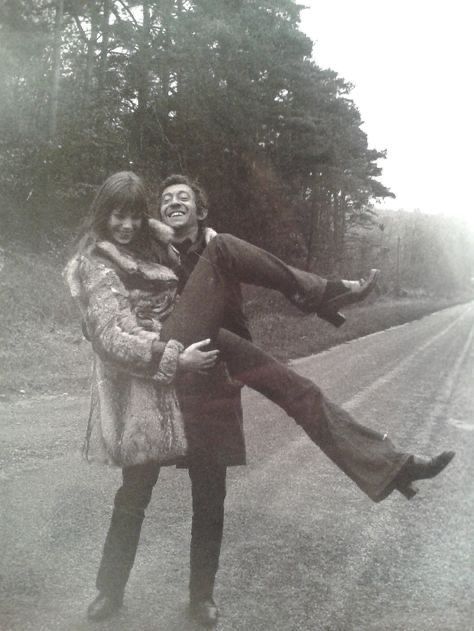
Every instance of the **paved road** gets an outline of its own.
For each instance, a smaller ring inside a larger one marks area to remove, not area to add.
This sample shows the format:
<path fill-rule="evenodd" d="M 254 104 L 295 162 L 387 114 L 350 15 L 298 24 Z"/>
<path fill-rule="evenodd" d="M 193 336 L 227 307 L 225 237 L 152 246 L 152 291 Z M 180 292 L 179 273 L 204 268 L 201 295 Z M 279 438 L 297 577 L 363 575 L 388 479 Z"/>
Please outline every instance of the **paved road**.
<path fill-rule="evenodd" d="M 468 631 L 474 628 L 473 532 L 474 350 L 474 305 L 459 305 L 412 323 L 345 344 L 317 356 L 295 362 L 295 368 L 318 382 L 334 400 L 344 404 L 362 422 L 386 432 L 405 449 L 433 454 L 444 448 L 456 448 L 457 456 L 444 475 L 421 484 L 422 490 L 410 503 L 396 493 L 375 506 L 335 468 L 285 415 L 254 393 L 245 394 L 246 428 L 250 466 L 231 470 L 228 488 L 226 532 L 217 592 L 223 615 L 219 629 L 231 631 Z M 87 407 L 85 399 L 65 396 L 0 403 L 0 631 L 78 631 L 92 628 L 119 631 L 183 631 L 195 628 L 185 618 L 190 512 L 189 485 L 186 472 L 165 469 L 148 513 L 137 560 L 127 593 L 126 606 L 118 618 L 101 625 L 88 624 L 83 611 L 94 594 L 95 572 L 120 472 L 82 464 L 77 452 L 82 438 Z"/>

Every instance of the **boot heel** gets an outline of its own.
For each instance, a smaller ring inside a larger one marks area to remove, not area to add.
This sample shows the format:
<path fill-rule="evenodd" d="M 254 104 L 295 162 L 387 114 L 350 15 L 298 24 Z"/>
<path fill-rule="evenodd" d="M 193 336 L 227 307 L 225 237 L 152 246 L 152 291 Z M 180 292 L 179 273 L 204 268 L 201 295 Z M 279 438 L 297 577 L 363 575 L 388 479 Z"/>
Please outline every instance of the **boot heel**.
<path fill-rule="evenodd" d="M 410 482 L 405 484 L 397 486 L 396 488 L 401 494 L 405 496 L 406 499 L 411 499 L 415 496 L 419 489 L 416 487 L 412 486 L 412 482 L 411 484 Z"/>
<path fill-rule="evenodd" d="M 336 327 L 340 327 L 345 323 L 346 319 L 344 315 L 337 311 L 329 308 L 322 307 L 316 311 L 317 316 L 322 319 L 323 319 L 331 324 Z"/>

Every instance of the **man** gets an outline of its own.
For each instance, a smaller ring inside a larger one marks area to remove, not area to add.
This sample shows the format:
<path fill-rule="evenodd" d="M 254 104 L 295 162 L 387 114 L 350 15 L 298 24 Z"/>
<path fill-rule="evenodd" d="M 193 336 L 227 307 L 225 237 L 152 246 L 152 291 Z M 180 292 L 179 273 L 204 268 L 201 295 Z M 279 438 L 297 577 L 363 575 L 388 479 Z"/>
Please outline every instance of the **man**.
<path fill-rule="evenodd" d="M 226 467 L 245 464 L 245 451 L 241 399 L 241 386 L 230 379 L 224 366 L 221 362 L 205 376 L 188 373 L 183 376 L 178 385 L 180 402 L 193 443 L 192 452 L 197 455 L 189 466 L 189 474 L 191 479 L 193 511 L 190 558 L 190 612 L 197 621 L 206 626 L 215 626 L 218 616 L 218 610 L 213 597 L 214 582 L 218 567 L 224 520 L 224 501 L 226 493 Z M 208 211 L 206 196 L 200 187 L 184 175 L 172 175 L 162 183 L 160 201 L 160 219 L 174 230 L 173 242 L 180 255 L 180 265 L 177 271 L 181 291 L 205 248 L 211 233 L 205 226 Z M 242 298 L 240 289 L 236 288 L 234 293 L 229 296 L 225 327 L 244 338 L 252 339 L 242 309 Z"/>
<path fill-rule="evenodd" d="M 215 626 L 218 616 L 218 609 L 213 597 L 214 582 L 218 567 L 224 520 L 224 501 L 226 493 L 226 466 L 245 465 L 245 449 L 241 400 L 241 386 L 232 381 L 227 373 L 225 365 L 221 361 L 204 376 L 185 372 L 178 385 L 178 392 L 188 431 L 192 438 L 192 452 L 198 455 L 188 467 L 192 485 L 193 510 L 190 561 L 190 612 L 195 619 L 206 626 Z M 208 212 L 206 195 L 196 183 L 185 175 L 173 175 L 164 180 L 160 188 L 160 219 L 174 230 L 173 243 L 179 254 L 180 263 L 177 273 L 181 292 L 213 233 L 205 225 Z M 236 334 L 250 340 L 251 336 L 242 308 L 242 295 L 238 284 L 228 296 L 224 327 Z M 367 283 L 348 281 L 327 281 L 325 297 L 328 305 L 342 294 L 368 292 L 375 281 L 375 272 Z M 329 307 L 317 314 L 338 326 L 344 322 L 344 317 L 334 308 Z"/>

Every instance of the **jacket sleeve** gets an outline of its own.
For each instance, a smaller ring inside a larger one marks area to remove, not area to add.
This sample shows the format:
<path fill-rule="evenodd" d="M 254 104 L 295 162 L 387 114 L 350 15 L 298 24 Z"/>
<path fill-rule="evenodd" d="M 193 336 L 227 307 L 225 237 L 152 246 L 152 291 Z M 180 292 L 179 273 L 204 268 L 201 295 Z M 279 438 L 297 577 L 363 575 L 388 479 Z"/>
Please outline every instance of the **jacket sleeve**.
<path fill-rule="evenodd" d="M 162 383 L 171 383 L 177 371 L 179 354 L 184 347 L 177 341 L 160 342 L 158 333 L 146 330 L 138 324 L 135 316 L 130 307 L 128 293 L 115 270 L 98 260 L 83 257 L 80 264 L 80 270 L 82 293 L 81 300 L 82 310 L 88 334 L 94 350 L 102 360 L 112 364 L 117 368 L 135 376 L 151 378 Z"/>

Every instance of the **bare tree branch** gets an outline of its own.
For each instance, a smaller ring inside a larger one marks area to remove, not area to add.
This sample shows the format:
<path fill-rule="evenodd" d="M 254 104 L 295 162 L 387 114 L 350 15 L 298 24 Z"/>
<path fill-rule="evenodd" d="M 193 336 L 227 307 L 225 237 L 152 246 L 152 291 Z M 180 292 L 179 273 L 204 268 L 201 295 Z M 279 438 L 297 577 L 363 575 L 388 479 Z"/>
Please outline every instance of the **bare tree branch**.
<path fill-rule="evenodd" d="M 139 28 L 140 26 L 130 9 L 123 0 L 118 0 L 120 4 L 128 14 L 131 18 L 136 27 Z"/>
<path fill-rule="evenodd" d="M 123 23 L 123 20 L 121 16 L 116 7 L 112 5 L 111 10 L 112 12 L 120 23 Z"/>
<path fill-rule="evenodd" d="M 87 44 L 89 43 L 89 39 L 86 34 L 83 27 L 77 14 L 70 11 L 71 14 L 78 28 L 79 34 L 85 43 Z"/>

